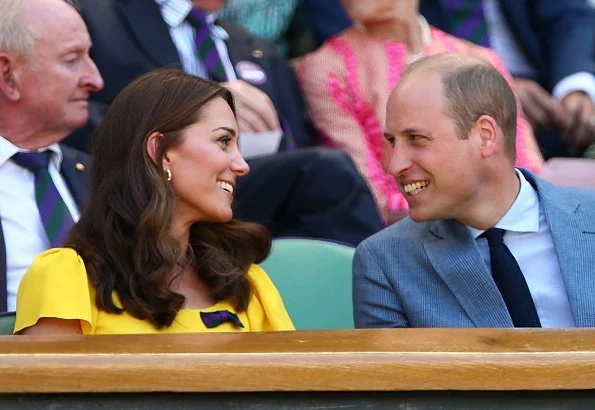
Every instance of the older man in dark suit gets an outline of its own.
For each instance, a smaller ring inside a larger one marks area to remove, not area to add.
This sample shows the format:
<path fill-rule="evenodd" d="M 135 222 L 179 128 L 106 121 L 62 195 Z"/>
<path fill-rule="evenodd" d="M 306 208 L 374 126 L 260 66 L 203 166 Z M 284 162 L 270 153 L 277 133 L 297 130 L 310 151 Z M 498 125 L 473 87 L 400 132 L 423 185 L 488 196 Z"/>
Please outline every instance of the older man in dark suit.
<path fill-rule="evenodd" d="M 21 277 L 35 256 L 51 247 L 60 246 L 73 223 L 78 219 L 79 209 L 86 200 L 86 185 L 84 176 L 86 155 L 58 143 L 69 133 L 85 124 L 88 116 L 88 100 L 90 93 L 100 90 L 103 84 L 100 74 L 88 54 L 91 44 L 85 24 L 75 9 L 62 0 L 3 0 L 0 4 L 0 182 L 0 286 L 0 311 L 14 310 L 16 293 Z"/>

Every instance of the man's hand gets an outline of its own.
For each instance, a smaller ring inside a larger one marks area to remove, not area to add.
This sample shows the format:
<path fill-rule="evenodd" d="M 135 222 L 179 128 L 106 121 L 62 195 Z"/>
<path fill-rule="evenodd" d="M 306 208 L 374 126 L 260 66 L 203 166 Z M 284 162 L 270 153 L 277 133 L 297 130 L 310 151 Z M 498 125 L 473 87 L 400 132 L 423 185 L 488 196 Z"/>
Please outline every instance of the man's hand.
<path fill-rule="evenodd" d="M 595 108 L 591 99 L 587 94 L 581 91 L 575 91 L 568 94 L 562 99 L 561 104 L 570 120 L 568 126 L 563 134 L 565 139 L 568 144 L 569 153 L 573 155 L 578 155 L 583 153 L 586 148 L 595 142 Z"/>
<path fill-rule="evenodd" d="M 567 113 L 559 102 L 555 99 L 536 82 L 528 79 L 519 78 L 515 78 L 516 91 L 521 103 L 525 115 L 535 131 L 543 131 L 555 129 L 562 133 L 568 129 L 570 123 L 570 119 Z"/>
<path fill-rule="evenodd" d="M 239 129 L 240 133 L 245 132 L 261 132 L 271 130 L 276 130 L 281 128 L 278 116 L 271 100 L 264 92 L 242 80 L 227 82 L 220 84 L 230 90 L 234 96 L 236 108 Z"/>

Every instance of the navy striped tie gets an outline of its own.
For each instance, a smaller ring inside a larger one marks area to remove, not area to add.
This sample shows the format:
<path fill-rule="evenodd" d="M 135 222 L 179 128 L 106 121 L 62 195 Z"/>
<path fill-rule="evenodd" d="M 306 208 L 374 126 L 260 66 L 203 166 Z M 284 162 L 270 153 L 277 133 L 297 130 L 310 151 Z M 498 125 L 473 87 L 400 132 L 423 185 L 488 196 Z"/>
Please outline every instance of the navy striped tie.
<path fill-rule="evenodd" d="M 206 15 L 196 8 L 192 8 L 188 15 L 187 20 L 195 29 L 195 43 L 197 56 L 205 67 L 210 79 L 219 82 L 223 82 L 227 81 L 227 77 L 219 53 L 211 36 L 210 30 L 206 19 Z"/>
<path fill-rule="evenodd" d="M 451 18 L 452 25 L 451 34 L 458 37 L 486 47 L 490 46 L 489 42 L 488 31 L 483 10 L 482 0 L 447 0 L 446 4 Z"/>
<path fill-rule="evenodd" d="M 30 153 L 20 152 L 13 155 L 12 160 L 20 166 L 29 170 L 34 173 L 35 179 L 35 189 L 36 201 L 39 211 L 47 236 L 52 247 L 61 247 L 66 237 L 74 223 L 73 219 L 67 207 L 55 186 L 49 172 L 48 168 L 51 152 L 46 151 L 39 153 Z"/>

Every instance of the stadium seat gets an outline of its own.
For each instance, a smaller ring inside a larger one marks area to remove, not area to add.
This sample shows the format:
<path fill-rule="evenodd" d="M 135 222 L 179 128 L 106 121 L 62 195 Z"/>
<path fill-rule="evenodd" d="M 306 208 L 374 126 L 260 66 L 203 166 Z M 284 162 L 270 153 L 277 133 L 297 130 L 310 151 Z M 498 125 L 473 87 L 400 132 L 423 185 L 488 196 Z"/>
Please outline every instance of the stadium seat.
<path fill-rule="evenodd" d="M 295 238 L 280 238 L 273 241 L 271 255 L 261 264 L 279 291 L 289 314 L 297 330 L 318 329 L 341 329 L 354 328 L 352 301 L 352 263 L 354 248 L 350 246 L 322 240 Z"/>
<path fill-rule="evenodd" d="M 16 312 L 0 312 L 0 335 L 12 335 L 14 328 L 16 316 Z"/>

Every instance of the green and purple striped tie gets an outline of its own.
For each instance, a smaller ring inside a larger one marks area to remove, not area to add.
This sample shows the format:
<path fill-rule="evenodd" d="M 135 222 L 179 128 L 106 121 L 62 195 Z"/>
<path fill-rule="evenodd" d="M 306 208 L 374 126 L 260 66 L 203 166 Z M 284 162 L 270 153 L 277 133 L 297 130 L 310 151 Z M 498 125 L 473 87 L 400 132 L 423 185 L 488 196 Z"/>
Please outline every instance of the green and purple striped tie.
<path fill-rule="evenodd" d="M 67 207 L 55 186 L 49 172 L 48 168 L 51 152 L 46 150 L 45 152 L 35 153 L 20 152 L 13 155 L 12 160 L 20 166 L 29 170 L 34 173 L 35 181 L 35 196 L 41 219 L 48 237 L 50 243 L 52 247 L 61 247 L 67 235 L 74 223 L 73 219 Z"/>
<path fill-rule="evenodd" d="M 451 34 L 458 37 L 486 47 L 490 47 L 487 24 L 485 19 L 482 0 L 447 0 L 446 5 L 451 18 L 452 25 Z"/>
<path fill-rule="evenodd" d="M 210 35 L 210 30 L 206 19 L 206 15 L 196 8 L 192 8 L 188 15 L 187 20 L 195 29 L 195 39 L 196 53 L 205 67 L 208 73 L 209 79 L 219 82 L 227 81 L 227 77 L 219 54 L 215 44 Z"/>

